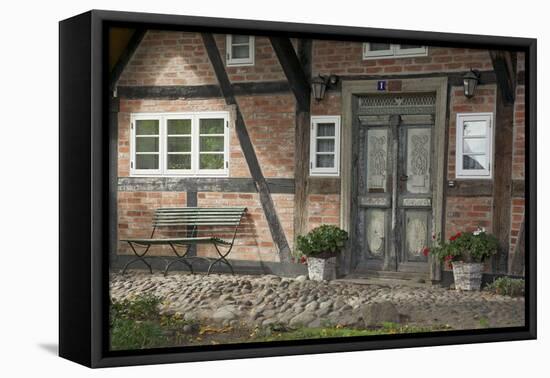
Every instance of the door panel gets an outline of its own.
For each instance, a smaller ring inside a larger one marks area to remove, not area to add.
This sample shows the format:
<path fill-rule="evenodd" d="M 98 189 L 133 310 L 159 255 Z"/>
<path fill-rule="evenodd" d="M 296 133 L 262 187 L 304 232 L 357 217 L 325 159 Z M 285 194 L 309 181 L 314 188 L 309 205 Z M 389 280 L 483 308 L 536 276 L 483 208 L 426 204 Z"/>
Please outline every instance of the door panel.
<path fill-rule="evenodd" d="M 394 113 L 386 115 L 358 115 L 357 120 L 358 129 L 356 172 L 357 214 L 356 229 L 357 251 L 357 269 L 412 272 L 428 272 L 428 258 L 423 255 L 423 248 L 430 245 L 432 232 L 432 188 L 433 114 L 398 114 Z"/>

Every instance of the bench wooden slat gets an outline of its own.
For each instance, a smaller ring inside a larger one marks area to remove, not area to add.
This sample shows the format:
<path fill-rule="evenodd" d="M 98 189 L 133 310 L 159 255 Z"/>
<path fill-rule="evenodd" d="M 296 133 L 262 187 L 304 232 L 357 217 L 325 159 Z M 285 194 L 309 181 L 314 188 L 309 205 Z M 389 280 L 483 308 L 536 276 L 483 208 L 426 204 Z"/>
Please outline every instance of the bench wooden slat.
<path fill-rule="evenodd" d="M 217 242 L 223 244 L 230 244 L 230 242 L 214 237 L 191 237 L 187 238 L 174 238 L 152 239 L 147 238 L 125 239 L 121 239 L 121 241 L 126 242 L 132 242 L 137 244 L 150 245 L 164 245 L 172 243 L 177 245 L 178 244 L 187 244 L 208 243 Z"/>

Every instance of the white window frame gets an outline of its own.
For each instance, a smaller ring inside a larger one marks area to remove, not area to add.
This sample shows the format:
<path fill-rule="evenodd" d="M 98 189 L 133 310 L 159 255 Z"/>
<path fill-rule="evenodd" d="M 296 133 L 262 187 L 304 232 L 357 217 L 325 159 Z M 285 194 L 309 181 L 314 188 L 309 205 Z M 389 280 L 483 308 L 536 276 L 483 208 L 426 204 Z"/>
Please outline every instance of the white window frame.
<path fill-rule="evenodd" d="M 458 113 L 456 120 L 456 171 L 455 175 L 456 179 L 492 179 L 493 165 L 493 150 L 494 138 L 493 113 L 487 112 L 485 113 Z M 487 162 L 487 169 L 481 170 L 475 169 L 463 169 L 463 141 L 464 137 L 463 132 L 464 127 L 463 126 L 465 121 L 483 121 L 487 122 L 486 146 Z"/>
<path fill-rule="evenodd" d="M 310 143 L 310 176 L 330 176 L 332 177 L 340 175 L 340 149 L 341 137 L 340 139 L 341 131 L 341 116 L 311 116 Z M 325 137 L 328 138 L 334 138 L 335 142 L 334 161 L 334 167 L 329 168 L 316 166 L 316 157 L 317 153 L 316 148 L 318 136 L 317 135 L 318 123 L 334 123 L 335 127 L 335 133 L 334 137 Z"/>
<path fill-rule="evenodd" d="M 363 60 L 378 59 L 384 57 L 392 57 L 396 58 L 409 57 L 420 57 L 428 55 L 428 46 L 423 46 L 419 48 L 411 49 L 401 49 L 400 44 L 390 44 L 390 49 L 387 50 L 369 51 L 370 43 L 366 42 L 363 45 Z"/>
<path fill-rule="evenodd" d="M 130 119 L 130 177 L 160 177 L 178 177 L 182 176 L 195 177 L 227 177 L 229 174 L 229 112 L 198 112 L 196 113 L 132 113 Z M 199 158 L 200 154 L 199 147 L 199 125 L 200 119 L 211 119 L 214 118 L 224 118 L 224 149 L 223 153 L 224 157 L 224 164 L 223 169 L 215 170 L 199 169 Z M 185 170 L 168 169 L 167 166 L 168 141 L 167 132 L 168 119 L 191 119 L 191 169 Z M 136 143 L 136 132 L 135 121 L 140 120 L 150 120 L 155 119 L 159 121 L 159 165 L 158 169 L 135 169 Z"/>
<path fill-rule="evenodd" d="M 254 65 L 255 61 L 255 40 L 254 36 L 248 36 L 249 40 L 248 42 L 249 48 L 249 58 L 232 58 L 233 35 L 228 34 L 226 37 L 226 66 L 250 66 Z"/>

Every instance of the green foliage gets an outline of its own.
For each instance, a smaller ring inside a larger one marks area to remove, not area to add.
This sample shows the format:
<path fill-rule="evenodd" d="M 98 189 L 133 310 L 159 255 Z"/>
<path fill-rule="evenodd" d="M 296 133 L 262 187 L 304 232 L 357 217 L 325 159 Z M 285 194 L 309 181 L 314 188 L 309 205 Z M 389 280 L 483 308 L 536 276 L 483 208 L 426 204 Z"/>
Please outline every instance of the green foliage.
<path fill-rule="evenodd" d="M 438 331 L 449 330 L 449 326 L 444 326 L 422 327 L 403 325 L 392 323 L 384 323 L 384 326 L 374 329 L 362 329 L 342 327 L 302 328 L 298 328 L 291 330 L 286 329 L 280 331 L 271 329 L 267 330 L 263 329 L 256 329 L 251 335 L 251 340 L 242 340 L 239 342 L 253 341 L 251 342 L 264 341 L 278 341 L 295 340 L 312 339 L 366 336 L 393 334 L 399 334 L 418 333 Z"/>
<path fill-rule="evenodd" d="M 135 321 L 130 319 L 116 318 L 111 321 L 111 349 L 116 350 L 128 350 L 148 348 L 161 347 L 166 346 L 165 342 L 166 340 L 161 327 L 158 323 L 151 321 Z"/>
<path fill-rule="evenodd" d="M 486 290 L 491 291 L 497 294 L 501 295 L 505 295 L 514 297 L 519 296 L 523 296 L 525 291 L 525 283 L 523 279 L 515 279 L 508 277 L 499 277 L 486 287 Z"/>
<path fill-rule="evenodd" d="M 328 257 L 333 256 L 343 248 L 348 238 L 347 232 L 333 225 L 322 225 L 314 229 L 304 236 L 298 236 L 297 241 L 297 248 L 304 256 L 323 257 Z"/>
<path fill-rule="evenodd" d="M 155 319 L 159 319 L 159 312 L 158 307 L 160 303 L 160 299 L 152 295 L 145 294 L 137 296 L 133 299 L 125 299 L 121 301 L 112 300 L 111 303 L 110 314 L 111 320 L 118 319 L 141 321 Z"/>
<path fill-rule="evenodd" d="M 474 232 L 460 232 L 450 237 L 449 240 L 432 247 L 429 251 L 431 254 L 442 261 L 449 263 L 452 261 L 462 261 L 467 263 L 471 263 L 475 262 L 479 263 L 485 261 L 497 252 L 498 245 L 498 241 L 493 235 L 489 234 L 482 230 Z"/>

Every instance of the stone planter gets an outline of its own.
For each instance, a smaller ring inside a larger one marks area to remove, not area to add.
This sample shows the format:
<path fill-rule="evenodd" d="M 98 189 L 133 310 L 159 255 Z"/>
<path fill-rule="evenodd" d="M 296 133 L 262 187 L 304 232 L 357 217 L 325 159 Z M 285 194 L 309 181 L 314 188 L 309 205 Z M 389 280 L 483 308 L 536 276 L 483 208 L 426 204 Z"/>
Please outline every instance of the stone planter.
<path fill-rule="evenodd" d="M 328 280 L 332 280 L 336 279 L 336 256 L 332 256 L 334 257 L 325 258 L 309 257 L 307 258 L 308 274 L 310 280 L 317 281 Z"/>
<path fill-rule="evenodd" d="M 452 262 L 453 273 L 455 286 L 455 290 L 474 291 L 479 291 L 481 286 L 481 282 L 483 265 L 482 263 L 472 263 L 456 262 Z"/>

